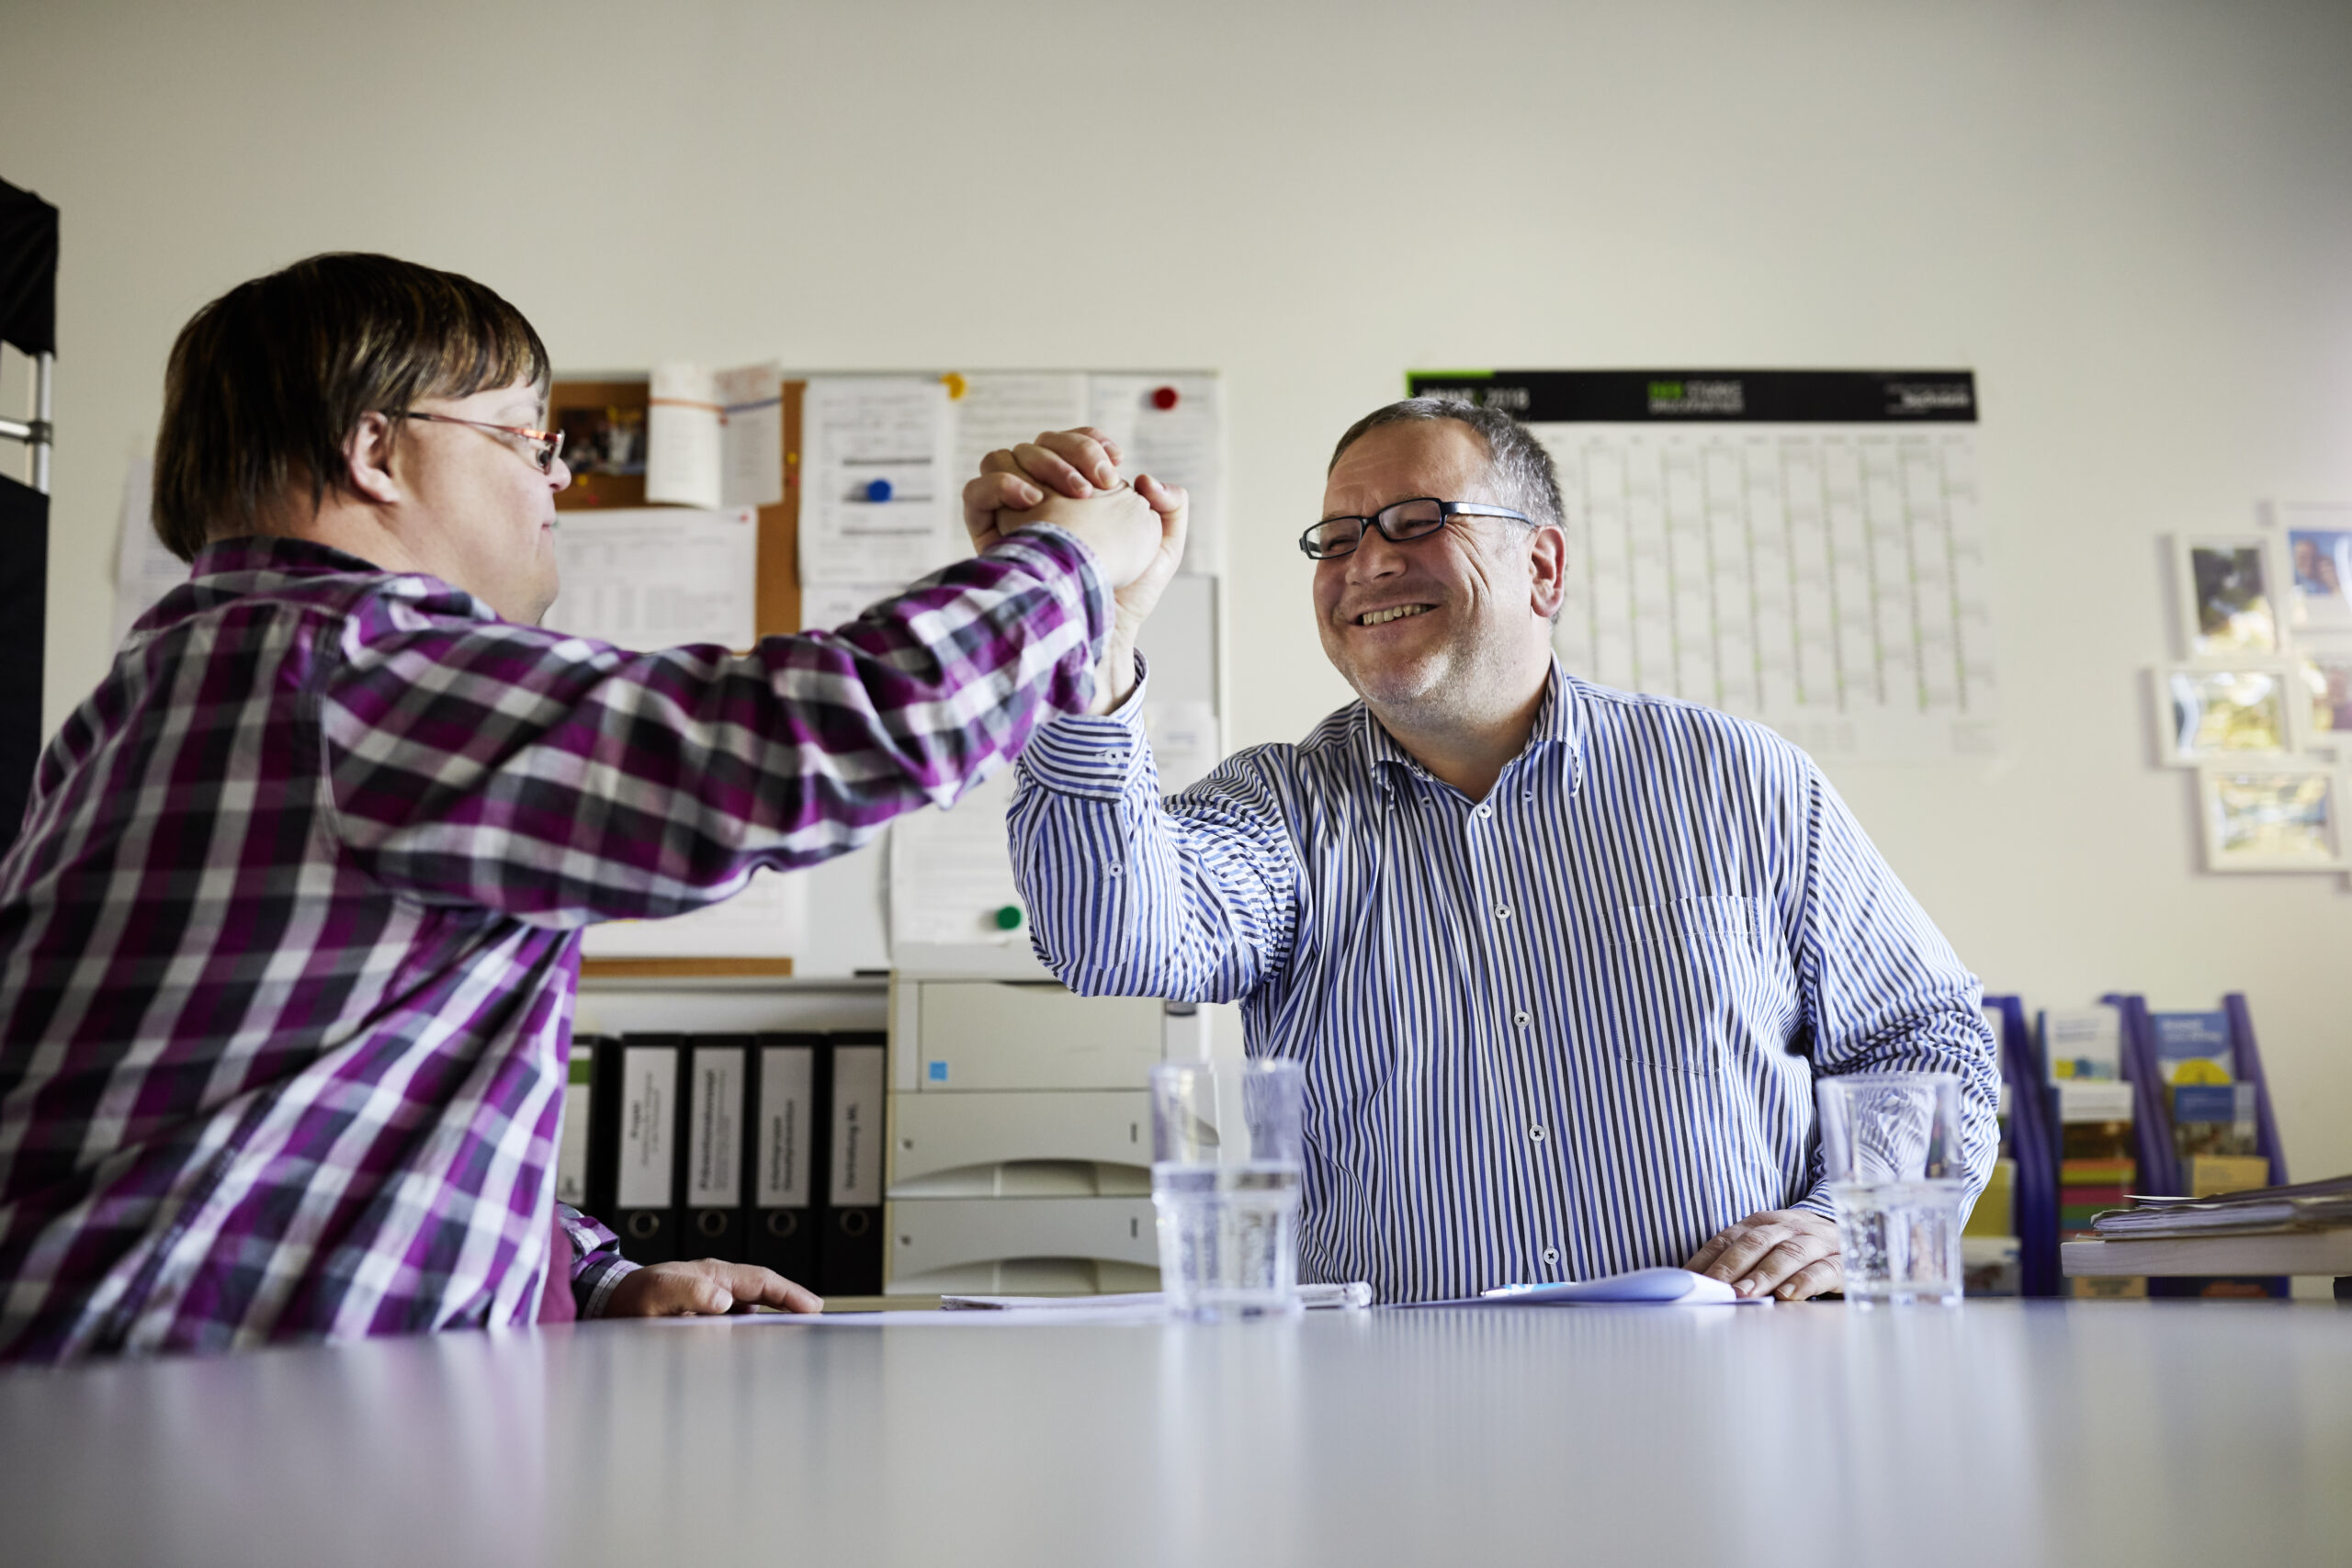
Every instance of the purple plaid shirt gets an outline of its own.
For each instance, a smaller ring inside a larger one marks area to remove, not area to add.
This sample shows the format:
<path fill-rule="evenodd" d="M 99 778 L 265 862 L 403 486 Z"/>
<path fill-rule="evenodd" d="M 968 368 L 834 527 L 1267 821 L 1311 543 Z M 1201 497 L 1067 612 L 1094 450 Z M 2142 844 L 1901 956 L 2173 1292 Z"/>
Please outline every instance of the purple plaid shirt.
<path fill-rule="evenodd" d="M 204 550 L 190 580 L 140 620 L 107 678 L 42 757 L 21 838 L 0 865 L 0 1359 L 35 1359 L 532 1322 L 549 1260 L 553 1179 L 582 927 L 602 919 L 664 917 L 729 897 L 759 867 L 800 867 L 858 846 L 900 812 L 953 801 L 1020 749 L 1039 723 L 1086 705 L 1111 607 L 1085 548 L 1045 529 L 947 570 L 836 633 L 769 639 L 746 657 L 707 648 L 637 653 L 503 620 L 463 591 L 294 540 L 240 538 Z M 601 1225 L 570 1214 L 575 1300 L 592 1315 L 628 1266 Z"/>

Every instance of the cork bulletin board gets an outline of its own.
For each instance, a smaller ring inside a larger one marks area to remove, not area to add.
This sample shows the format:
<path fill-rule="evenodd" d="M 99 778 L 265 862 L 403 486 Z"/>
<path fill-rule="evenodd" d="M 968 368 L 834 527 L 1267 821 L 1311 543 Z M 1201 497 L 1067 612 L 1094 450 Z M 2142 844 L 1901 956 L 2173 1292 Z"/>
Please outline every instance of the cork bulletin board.
<path fill-rule="evenodd" d="M 646 505 L 642 459 L 650 383 L 647 377 L 557 378 L 549 392 L 550 422 L 566 434 L 566 459 L 582 458 L 570 487 L 555 497 L 558 512 Z M 759 509 L 755 628 L 762 637 L 797 633 L 800 628 L 801 590 L 797 569 L 802 412 L 806 381 L 787 380 L 782 386 L 785 493 L 779 503 Z M 583 976 L 614 978 L 790 976 L 793 966 L 790 958 L 596 958 L 582 961 Z M 637 471 L 627 471 L 633 454 Z"/>

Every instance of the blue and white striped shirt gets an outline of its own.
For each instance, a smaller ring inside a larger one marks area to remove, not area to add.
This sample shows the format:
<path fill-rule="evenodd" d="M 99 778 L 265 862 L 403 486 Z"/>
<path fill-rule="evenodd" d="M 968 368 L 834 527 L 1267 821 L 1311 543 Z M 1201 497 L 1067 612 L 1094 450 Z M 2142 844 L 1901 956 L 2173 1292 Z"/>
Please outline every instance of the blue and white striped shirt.
<path fill-rule="evenodd" d="M 1514 1281 L 1582 1279 L 1683 1260 L 1723 1227 L 1759 1210 L 1803 1205 L 1827 1213 L 1814 1129 L 1813 1074 L 1933 1068 L 1962 1074 L 1971 1190 L 1982 1190 L 1996 1155 L 1996 1065 L 1978 987 L 1805 754 L 1765 728 L 1683 702 L 1605 690 L 1566 675 L 1555 664 L 1528 745 L 1479 803 L 1430 774 L 1357 703 L 1327 717 L 1302 744 L 1250 748 L 1163 803 L 1135 698 L 1111 716 L 1058 718 L 1023 752 L 1010 820 L 1015 863 L 1041 958 L 1078 992 L 1242 1001 L 1250 1055 L 1301 1062 L 1307 1082 L 1301 1278 L 1371 1280 L 1382 1301 L 1442 1300 Z"/>

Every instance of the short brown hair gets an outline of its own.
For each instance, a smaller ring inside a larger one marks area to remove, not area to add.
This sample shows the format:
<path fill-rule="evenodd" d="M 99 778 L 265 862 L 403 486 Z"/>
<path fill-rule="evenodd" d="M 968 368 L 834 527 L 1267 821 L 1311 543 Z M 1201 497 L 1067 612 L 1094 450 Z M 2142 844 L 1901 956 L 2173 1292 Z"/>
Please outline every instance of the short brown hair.
<path fill-rule="evenodd" d="M 271 512 L 300 485 L 308 485 L 313 506 L 339 488 L 345 445 L 364 413 L 404 412 L 424 398 L 456 398 L 526 380 L 546 388 L 551 372 L 543 342 L 521 313 L 493 291 L 464 276 L 377 254 L 327 253 L 240 286 L 201 309 L 182 331 L 170 355 L 155 457 L 153 526 L 160 540 L 183 559 L 191 559 L 210 537 L 267 530 Z"/>

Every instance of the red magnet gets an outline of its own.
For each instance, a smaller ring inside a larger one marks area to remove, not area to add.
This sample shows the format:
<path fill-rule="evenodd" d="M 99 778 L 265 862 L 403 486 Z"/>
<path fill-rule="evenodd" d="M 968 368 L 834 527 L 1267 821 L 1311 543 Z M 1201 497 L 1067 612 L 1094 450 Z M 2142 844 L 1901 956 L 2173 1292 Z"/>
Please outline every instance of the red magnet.
<path fill-rule="evenodd" d="M 1155 409 L 1164 412 L 1174 409 L 1180 400 L 1180 394 L 1173 386 L 1160 386 L 1150 394 L 1150 402 Z"/>

